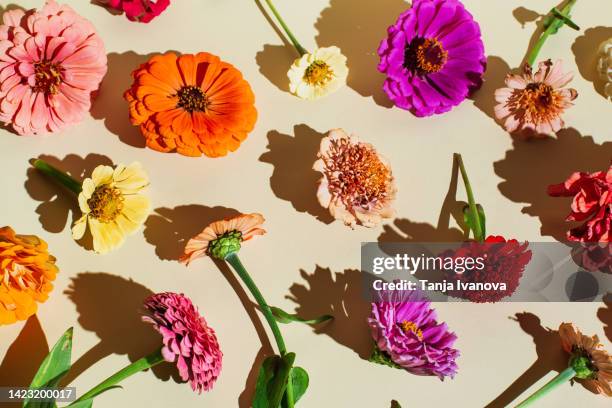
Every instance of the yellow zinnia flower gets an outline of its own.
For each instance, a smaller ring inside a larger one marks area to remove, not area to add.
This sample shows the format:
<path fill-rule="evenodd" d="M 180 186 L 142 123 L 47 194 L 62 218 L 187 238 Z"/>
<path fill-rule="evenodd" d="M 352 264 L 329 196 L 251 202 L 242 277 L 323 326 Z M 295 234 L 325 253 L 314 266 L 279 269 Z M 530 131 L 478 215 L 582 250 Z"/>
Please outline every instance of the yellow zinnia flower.
<path fill-rule="evenodd" d="M 347 59 L 340 51 L 337 46 L 319 48 L 311 53 L 307 53 L 296 59 L 288 73 L 290 84 L 290 91 L 300 98 L 308 100 L 315 100 L 334 92 L 346 84 L 348 74 Z"/>
<path fill-rule="evenodd" d="M 149 198 L 140 192 L 149 184 L 148 178 L 140 163 L 135 162 L 128 166 L 119 165 L 114 169 L 109 166 L 102 165 L 95 168 L 91 176 L 83 181 L 82 190 L 78 197 L 79 205 L 83 215 L 73 226 L 72 231 L 73 238 L 77 240 L 83 238 L 88 224 L 93 238 L 93 247 L 95 252 L 104 254 L 118 247 L 123 243 L 126 236 L 133 233 L 143 224 L 149 213 L 150 207 Z"/>

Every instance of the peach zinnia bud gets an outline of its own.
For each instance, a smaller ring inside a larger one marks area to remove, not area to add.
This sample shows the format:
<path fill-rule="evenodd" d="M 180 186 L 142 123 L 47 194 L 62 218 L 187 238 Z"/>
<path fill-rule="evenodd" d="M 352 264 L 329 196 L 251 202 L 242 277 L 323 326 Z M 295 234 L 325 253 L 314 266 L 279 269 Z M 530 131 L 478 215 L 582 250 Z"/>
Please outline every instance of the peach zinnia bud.
<path fill-rule="evenodd" d="M 18 235 L 9 227 L 2 227 L 0 231 L 0 325 L 11 324 L 19 320 L 26 320 L 37 312 L 37 302 L 44 302 L 53 288 L 52 283 L 55 279 L 58 270 L 55 264 L 56 259 L 48 253 L 46 241 L 32 235 Z"/>
<path fill-rule="evenodd" d="M 219 157 L 237 149 L 254 127 L 258 115 L 254 106 L 255 98 L 250 86 L 239 70 L 211 54 L 202 52 L 197 54 L 187 54 L 179 56 L 173 53 L 155 56 L 133 72 L 134 83 L 123 95 L 129 103 L 129 111 L 132 124 L 139 127 L 148 147 L 163 152 L 175 151 L 186 156 L 200 156 Z"/>
<path fill-rule="evenodd" d="M 313 164 L 313 169 L 322 173 L 317 194 L 318 200 L 323 207 L 328 208 L 333 217 L 352 227 L 359 223 L 364 226 L 371 227 L 378 225 L 383 219 L 392 217 L 394 213 L 392 206 L 397 191 L 391 169 L 386 160 L 376 152 L 375 148 L 370 144 L 361 142 L 354 136 L 350 136 L 341 129 L 333 129 L 321 142 L 318 160 Z"/>
<path fill-rule="evenodd" d="M 523 75 L 508 75 L 505 80 L 507 87 L 496 90 L 495 97 L 498 104 L 495 108 L 495 114 L 498 119 L 503 121 L 504 126 L 507 131 L 513 133 L 527 132 L 526 135 L 545 136 L 555 136 L 556 132 L 565 127 L 562 115 L 569 107 L 573 106 L 572 102 L 577 96 L 577 90 L 570 88 L 563 88 L 573 79 L 573 73 L 564 73 L 561 60 L 554 62 L 548 60 L 539 63 L 537 72 L 533 74 L 531 67 L 525 64 Z"/>

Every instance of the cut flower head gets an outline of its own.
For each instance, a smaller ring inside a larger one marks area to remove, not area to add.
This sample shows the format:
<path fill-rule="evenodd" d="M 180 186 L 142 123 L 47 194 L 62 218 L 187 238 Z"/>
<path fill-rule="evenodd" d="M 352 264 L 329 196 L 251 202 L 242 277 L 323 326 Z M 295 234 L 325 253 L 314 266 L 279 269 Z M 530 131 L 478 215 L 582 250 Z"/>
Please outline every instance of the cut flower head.
<path fill-rule="evenodd" d="M 511 133 L 522 133 L 527 136 L 555 136 L 556 132 L 566 126 L 561 115 L 573 105 L 573 101 L 578 95 L 576 90 L 571 88 L 563 88 L 573 79 L 573 73 L 564 73 L 561 59 L 554 62 L 548 60 L 539 63 L 537 72 L 534 74 L 531 67 L 526 63 L 522 75 L 509 74 L 505 81 L 507 87 L 496 90 L 495 95 L 496 101 L 495 114 L 498 119 L 502 121 L 506 130 Z"/>
<path fill-rule="evenodd" d="M 564 350 L 571 355 L 570 360 L 570 365 L 576 373 L 575 378 L 591 391 L 598 394 L 604 394 L 609 397 L 612 397 L 612 358 L 600 343 L 597 334 L 590 337 L 585 335 L 571 323 L 562 323 L 559 328 L 559 335 L 561 339 L 561 343 Z"/>
<path fill-rule="evenodd" d="M 71 7 L 48 0 L 41 9 L 26 11 L 19 9 L 4 11 L 0 28 L 0 106 L 0 121 L 10 125 L 18 134 L 25 135 L 59 131 L 82 120 L 91 107 L 92 95 L 97 90 L 107 70 L 107 58 L 103 42 L 90 22 L 75 12 Z"/>
<path fill-rule="evenodd" d="M 185 248 L 184 253 L 180 259 L 181 263 L 188 264 L 196 259 L 207 256 L 217 259 L 224 259 L 230 254 L 239 251 L 242 242 L 249 240 L 255 236 L 262 235 L 266 232 L 261 226 L 265 220 L 262 214 L 255 213 L 251 214 L 244 214 L 234 217 L 214 222 L 205 228 L 201 233 L 189 240 Z"/>
<path fill-rule="evenodd" d="M 150 211 L 150 203 L 149 198 L 141 193 L 149 184 L 148 177 L 139 163 L 135 162 L 128 166 L 119 165 L 114 169 L 109 166 L 102 165 L 95 168 L 91 176 L 83 181 L 82 190 L 78 197 L 79 206 L 83 215 L 72 227 L 73 238 L 77 240 L 83 237 L 88 225 L 93 239 L 93 247 L 95 252 L 104 254 L 122 245 L 126 236 L 135 232 L 144 222 Z"/>
<path fill-rule="evenodd" d="M 313 165 L 313 169 L 323 174 L 320 180 L 317 195 L 319 202 L 323 207 L 328 209 L 334 218 L 342 221 L 347 225 L 353 227 L 358 223 L 369 228 L 380 224 L 383 219 L 392 217 L 394 213 L 392 206 L 397 191 L 390 165 L 375 149 L 371 144 L 360 142 L 354 135 L 349 136 L 343 129 L 333 129 L 321 141 L 318 159 Z"/>
<path fill-rule="evenodd" d="M 46 242 L 36 236 L 16 234 L 10 227 L 2 227 L 0 231 L 0 325 L 11 324 L 19 320 L 26 320 L 37 312 L 37 302 L 44 302 L 53 288 L 52 282 L 55 280 L 58 269 L 55 264 L 56 259 L 49 254 Z"/>
<path fill-rule="evenodd" d="M 255 97 L 248 82 L 244 79 L 240 71 L 212 54 L 203 52 L 196 54 L 187 54 L 179 56 L 173 53 L 156 55 L 133 72 L 134 83 L 123 95 L 129 103 L 129 112 L 132 125 L 139 126 L 148 147 L 161 152 L 170 152 L 174 151 L 187 156 L 202 156 L 217 157 L 224 156 L 230 151 L 235 151 L 253 129 L 257 118 L 257 112 L 254 106 Z"/>
<path fill-rule="evenodd" d="M 152 295 L 145 300 L 144 306 L 149 315 L 143 317 L 143 321 L 150 323 L 163 336 L 163 343 L 162 354 L 165 360 L 176 364 L 181 378 L 185 381 L 189 381 L 193 390 L 199 393 L 211 390 L 222 369 L 222 355 L 215 332 L 207 323 L 191 300 L 182 294 L 167 292 Z"/>
<path fill-rule="evenodd" d="M 597 66 L 600 77 L 604 82 L 604 93 L 607 98 L 612 101 L 612 38 L 609 39 L 603 42 L 600 46 L 598 54 L 598 64 Z"/>
<path fill-rule="evenodd" d="M 346 84 L 348 74 L 347 59 L 340 51 L 337 46 L 319 48 L 311 53 L 307 53 L 296 59 L 289 71 L 288 75 L 290 82 L 290 92 L 303 99 L 311 100 L 315 100 L 334 92 Z"/>
<path fill-rule="evenodd" d="M 124 12 L 127 18 L 132 21 L 136 21 L 144 23 L 148 23 L 163 12 L 170 4 L 170 0 L 99 0 L 102 4 L 119 11 Z"/>

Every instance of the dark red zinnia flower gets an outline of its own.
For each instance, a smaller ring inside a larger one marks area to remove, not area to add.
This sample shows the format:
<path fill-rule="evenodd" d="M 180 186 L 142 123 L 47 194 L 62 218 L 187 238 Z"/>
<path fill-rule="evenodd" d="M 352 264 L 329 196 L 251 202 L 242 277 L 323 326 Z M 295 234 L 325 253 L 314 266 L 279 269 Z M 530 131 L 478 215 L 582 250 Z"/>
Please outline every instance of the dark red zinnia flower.
<path fill-rule="evenodd" d="M 449 258 L 483 258 L 484 269 L 472 268 L 460 274 L 452 270 L 446 271 L 446 279 L 452 282 L 461 282 L 462 284 L 477 283 L 505 284 L 505 290 L 469 290 L 456 288 L 447 294 L 479 303 L 492 302 L 497 302 L 504 298 L 513 294 L 517 288 L 526 266 L 531 259 L 532 253 L 528 248 L 528 242 L 521 243 L 514 239 L 507 240 L 501 236 L 489 236 L 482 242 L 466 242 L 456 250 L 447 252 L 443 256 Z"/>

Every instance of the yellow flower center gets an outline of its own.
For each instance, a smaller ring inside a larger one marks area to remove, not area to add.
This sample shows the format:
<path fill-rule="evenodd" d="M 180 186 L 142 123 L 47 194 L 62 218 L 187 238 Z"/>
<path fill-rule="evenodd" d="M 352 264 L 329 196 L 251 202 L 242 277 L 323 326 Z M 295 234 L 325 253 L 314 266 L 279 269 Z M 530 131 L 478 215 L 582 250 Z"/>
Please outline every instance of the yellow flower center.
<path fill-rule="evenodd" d="M 105 223 L 114 221 L 121 212 L 124 205 L 124 198 L 120 191 L 107 185 L 97 187 L 88 202 L 87 202 L 91 210 L 91 215 L 101 222 Z"/>
<path fill-rule="evenodd" d="M 403 322 L 399 323 L 399 325 L 405 333 L 413 332 L 418 338 L 419 340 L 423 340 L 423 335 L 422 331 L 418 328 L 417 324 L 411 321 L 404 320 Z"/>
<path fill-rule="evenodd" d="M 34 64 L 35 78 L 35 84 L 33 88 L 33 92 L 41 92 L 50 95 L 56 95 L 59 91 L 59 86 L 62 82 L 61 67 L 57 64 L 46 61 L 42 61 Z"/>
<path fill-rule="evenodd" d="M 435 38 L 415 38 L 406 47 L 404 57 L 404 66 L 417 74 L 421 75 L 438 72 L 443 68 L 448 58 L 448 53 L 443 47 L 441 43 Z"/>
<path fill-rule="evenodd" d="M 208 98 L 204 92 L 200 87 L 196 86 L 184 86 L 179 90 L 177 94 L 178 98 L 177 108 L 182 108 L 190 113 L 195 112 L 205 112 L 209 104 Z"/>
<path fill-rule="evenodd" d="M 332 69 L 326 62 L 320 60 L 316 60 L 311 64 L 309 65 L 304 74 L 303 78 L 306 83 L 310 85 L 317 86 L 323 86 L 333 79 L 334 73 Z"/>

